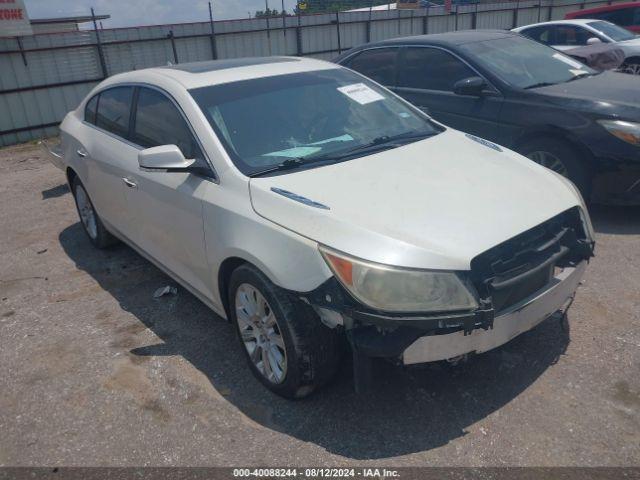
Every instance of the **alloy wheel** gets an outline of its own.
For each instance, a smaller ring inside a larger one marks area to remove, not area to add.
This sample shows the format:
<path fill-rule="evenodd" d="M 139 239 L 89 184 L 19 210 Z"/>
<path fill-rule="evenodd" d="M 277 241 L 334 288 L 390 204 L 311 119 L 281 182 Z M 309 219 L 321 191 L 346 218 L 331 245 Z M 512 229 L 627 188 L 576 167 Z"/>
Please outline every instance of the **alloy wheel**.
<path fill-rule="evenodd" d="M 95 240 L 98 237 L 96 216 L 92 205 L 84 188 L 79 184 L 76 188 L 75 195 L 80 217 L 84 227 L 91 239 Z"/>
<path fill-rule="evenodd" d="M 542 151 L 535 151 L 527 154 L 527 158 L 568 178 L 569 177 L 569 173 L 566 167 L 562 161 L 557 157 L 550 152 Z"/>
<path fill-rule="evenodd" d="M 624 64 L 620 69 L 622 72 L 634 75 L 640 75 L 640 63 L 631 63 L 629 64 Z"/>
<path fill-rule="evenodd" d="M 268 302 L 258 289 L 249 284 L 245 283 L 238 287 L 235 296 L 236 317 L 241 338 L 252 362 L 259 372 L 271 383 L 279 384 L 284 381 L 287 371 L 287 358 L 284 340 L 275 315 Z"/>

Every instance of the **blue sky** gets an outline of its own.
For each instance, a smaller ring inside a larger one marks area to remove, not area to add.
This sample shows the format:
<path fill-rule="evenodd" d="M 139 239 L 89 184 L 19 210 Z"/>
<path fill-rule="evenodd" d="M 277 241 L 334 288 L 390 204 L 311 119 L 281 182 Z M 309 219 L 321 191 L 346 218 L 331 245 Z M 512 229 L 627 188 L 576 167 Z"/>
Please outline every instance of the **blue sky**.
<path fill-rule="evenodd" d="M 114 27 L 199 21 L 208 21 L 208 0 L 25 0 L 26 7 L 31 18 L 58 17 L 89 14 L 92 5 L 95 9 L 97 14 L 110 14 L 112 19 L 104 24 L 105 28 Z M 249 13 L 264 9 L 265 0 L 212 0 L 214 11 L 214 16 L 219 19 L 247 18 Z M 268 0 L 271 8 L 281 8 L 281 0 Z M 291 10 L 295 6 L 296 0 L 285 0 L 285 8 Z"/>

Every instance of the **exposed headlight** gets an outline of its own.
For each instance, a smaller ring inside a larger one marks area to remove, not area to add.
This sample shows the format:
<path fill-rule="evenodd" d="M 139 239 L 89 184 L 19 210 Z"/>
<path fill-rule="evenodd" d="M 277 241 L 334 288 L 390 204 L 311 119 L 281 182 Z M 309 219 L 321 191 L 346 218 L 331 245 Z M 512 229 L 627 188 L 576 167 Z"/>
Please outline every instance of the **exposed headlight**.
<path fill-rule="evenodd" d="M 321 247 L 319 248 L 325 260 L 342 285 L 358 300 L 368 306 L 378 310 L 390 312 L 424 312 L 470 310 L 478 307 L 477 301 L 455 272 L 448 272 L 404 269 L 364 261 Z"/>
<path fill-rule="evenodd" d="M 640 146 L 640 123 L 629 122 L 620 120 L 598 120 L 598 123 L 604 127 L 609 133 L 626 142 L 636 146 Z"/>

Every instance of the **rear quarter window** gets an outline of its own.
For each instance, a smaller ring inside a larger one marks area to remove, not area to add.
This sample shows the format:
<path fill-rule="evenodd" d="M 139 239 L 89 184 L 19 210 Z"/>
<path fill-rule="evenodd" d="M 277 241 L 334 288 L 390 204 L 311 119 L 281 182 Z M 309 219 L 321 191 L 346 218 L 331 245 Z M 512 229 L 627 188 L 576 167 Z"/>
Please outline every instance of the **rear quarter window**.
<path fill-rule="evenodd" d="M 96 95 L 90 99 L 87 103 L 85 109 L 85 113 L 84 117 L 85 121 L 91 124 L 95 125 L 96 119 L 97 108 L 99 95 Z"/>
<path fill-rule="evenodd" d="M 344 65 L 352 69 L 385 86 L 394 86 L 396 73 L 396 61 L 398 53 L 398 48 L 373 48 L 375 49 L 366 50 L 358 54 Z"/>

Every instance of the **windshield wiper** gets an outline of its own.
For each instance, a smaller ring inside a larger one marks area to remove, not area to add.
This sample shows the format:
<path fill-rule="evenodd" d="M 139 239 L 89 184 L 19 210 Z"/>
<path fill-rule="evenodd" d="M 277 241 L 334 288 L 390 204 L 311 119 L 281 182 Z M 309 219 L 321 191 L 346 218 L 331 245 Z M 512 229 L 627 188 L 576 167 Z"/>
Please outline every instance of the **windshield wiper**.
<path fill-rule="evenodd" d="M 368 143 L 351 148 L 336 155 L 331 154 L 312 157 L 302 157 L 290 158 L 278 164 L 253 173 L 248 176 L 253 177 L 259 177 L 270 173 L 295 169 L 313 164 L 322 163 L 335 163 L 353 156 L 379 150 L 395 148 L 411 141 L 426 138 L 434 135 L 438 132 L 406 132 L 402 134 L 393 136 L 380 136 Z"/>
<path fill-rule="evenodd" d="M 334 155 L 316 157 L 323 160 L 328 160 L 339 161 L 350 157 L 354 155 L 369 153 L 376 151 L 389 149 L 398 147 L 416 140 L 427 138 L 434 135 L 439 132 L 416 132 L 412 131 L 401 134 L 392 136 L 385 135 L 377 137 L 370 142 L 352 148 Z"/>
<path fill-rule="evenodd" d="M 556 83 L 550 82 L 542 82 L 527 86 L 523 88 L 525 89 L 530 89 L 548 86 L 556 85 Z"/>
<path fill-rule="evenodd" d="M 295 169 L 301 166 L 306 164 L 311 163 L 311 161 L 307 161 L 303 158 L 300 157 L 296 158 L 290 158 L 280 163 L 266 168 L 250 174 L 249 177 L 258 177 L 270 173 L 280 171 Z"/>
<path fill-rule="evenodd" d="M 585 72 L 568 79 L 565 83 L 567 83 L 580 79 L 587 77 L 595 76 L 597 74 L 593 73 Z"/>

